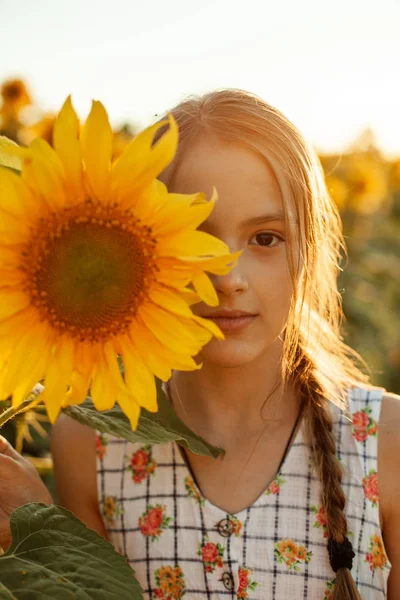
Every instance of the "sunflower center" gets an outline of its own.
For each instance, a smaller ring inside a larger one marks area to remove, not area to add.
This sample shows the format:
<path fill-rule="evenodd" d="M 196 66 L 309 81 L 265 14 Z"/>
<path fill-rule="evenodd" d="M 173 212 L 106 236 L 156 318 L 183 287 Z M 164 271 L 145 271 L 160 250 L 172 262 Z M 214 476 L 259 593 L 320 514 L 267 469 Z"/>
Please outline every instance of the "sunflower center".
<path fill-rule="evenodd" d="M 22 94 L 22 90 L 20 85 L 18 84 L 9 84 L 3 91 L 3 95 L 4 99 L 9 101 L 18 99 Z"/>
<path fill-rule="evenodd" d="M 148 291 L 157 269 L 154 258 L 154 249 L 156 242 L 151 235 L 151 231 L 130 211 L 120 212 L 117 207 L 99 207 L 88 200 L 83 207 L 67 207 L 59 214 L 54 214 L 47 220 L 42 219 L 41 226 L 32 238 L 30 246 L 25 253 L 25 265 L 21 268 L 27 273 L 26 288 L 40 313 L 59 333 L 68 332 L 81 341 L 103 342 L 113 336 L 124 333 L 129 326 Z"/>

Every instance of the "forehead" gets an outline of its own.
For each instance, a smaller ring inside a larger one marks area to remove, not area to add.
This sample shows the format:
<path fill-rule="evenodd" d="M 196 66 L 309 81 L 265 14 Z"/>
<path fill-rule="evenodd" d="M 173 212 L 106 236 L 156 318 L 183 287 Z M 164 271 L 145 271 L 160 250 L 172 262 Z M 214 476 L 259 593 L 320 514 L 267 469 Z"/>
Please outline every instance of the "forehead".
<path fill-rule="evenodd" d="M 193 143 L 186 149 L 169 186 L 169 192 L 189 193 L 204 192 L 210 199 L 213 186 L 217 188 L 218 198 L 217 205 L 207 221 L 212 222 L 221 218 L 226 219 L 229 215 L 229 220 L 241 221 L 262 215 L 283 212 L 283 204 L 279 185 L 273 171 L 264 157 L 243 144 L 232 142 L 227 142 L 209 136 L 200 138 Z"/>

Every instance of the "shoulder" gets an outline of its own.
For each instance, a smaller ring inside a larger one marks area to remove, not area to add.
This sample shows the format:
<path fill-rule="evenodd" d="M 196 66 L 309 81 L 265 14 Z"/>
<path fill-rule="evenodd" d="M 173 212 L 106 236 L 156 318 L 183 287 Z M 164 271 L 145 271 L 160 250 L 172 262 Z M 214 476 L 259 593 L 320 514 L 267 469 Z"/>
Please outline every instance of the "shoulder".
<path fill-rule="evenodd" d="M 85 470 L 91 469 L 95 466 L 96 458 L 96 434 L 94 430 L 63 414 L 61 414 L 51 429 L 51 450 L 56 474 L 68 472 L 69 476 L 80 477 Z M 79 469 L 75 468 L 79 465 Z"/>
<path fill-rule="evenodd" d="M 381 421 L 380 426 L 386 426 L 390 425 L 390 421 L 394 418 L 398 425 L 400 424 L 400 396 L 394 393 L 388 392 L 385 390 L 382 396 Z"/>
<path fill-rule="evenodd" d="M 382 397 L 379 424 L 379 434 L 378 438 L 380 459 L 381 465 L 385 468 L 388 464 L 390 468 L 394 462 L 398 464 L 399 454 L 395 454 L 400 451 L 400 395 L 384 391 Z"/>
<path fill-rule="evenodd" d="M 378 464 L 379 490 L 380 494 L 382 515 L 384 523 L 394 518 L 398 519 L 400 524 L 400 506 L 398 502 L 400 495 L 400 479 L 398 476 L 398 471 L 400 452 L 400 395 L 384 391 L 382 396 L 380 417 L 379 424 L 378 447 Z"/>
<path fill-rule="evenodd" d="M 98 503 L 96 465 L 96 431 L 63 414 L 62 413 L 52 427 L 51 436 L 51 448 L 54 466 L 55 481 L 59 504 L 70 510 L 88 526 L 107 538 L 107 536 L 99 510 Z"/>
<path fill-rule="evenodd" d="M 388 598 L 398 598 L 400 587 L 400 554 L 398 550 L 398 541 L 400 537 L 400 483 L 399 470 L 400 444 L 400 396 L 396 394 L 385 391 L 382 397 L 381 410 L 378 431 L 378 478 L 380 514 L 382 525 L 382 531 L 385 550 L 392 567 L 388 585 Z"/>
<path fill-rule="evenodd" d="M 95 446 L 96 434 L 94 430 L 84 425 L 62 413 L 51 428 L 51 450 L 56 466 L 65 464 L 67 457 L 71 463 L 74 459 L 79 457 L 79 462 L 92 459 L 95 455 Z"/>
<path fill-rule="evenodd" d="M 93 477 L 88 477 L 95 468 L 96 462 L 96 456 L 95 431 L 62 413 L 51 428 L 51 449 L 55 473 L 56 483 L 63 482 L 65 477 L 69 483 L 81 485 L 82 483 L 90 481 L 93 482 Z"/>

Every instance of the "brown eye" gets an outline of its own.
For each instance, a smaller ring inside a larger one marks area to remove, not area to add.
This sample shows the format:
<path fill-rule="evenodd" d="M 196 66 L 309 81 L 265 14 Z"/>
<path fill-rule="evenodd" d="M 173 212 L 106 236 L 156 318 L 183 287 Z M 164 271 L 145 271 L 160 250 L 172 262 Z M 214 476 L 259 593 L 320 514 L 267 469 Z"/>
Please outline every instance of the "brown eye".
<path fill-rule="evenodd" d="M 257 244 L 255 245 L 259 245 L 263 247 L 270 248 L 276 247 L 279 243 L 279 242 L 284 240 L 281 237 L 271 233 L 266 232 L 262 232 L 257 234 L 250 239 L 255 239 L 257 240 Z M 274 238 L 279 241 L 274 243 L 273 242 Z"/>

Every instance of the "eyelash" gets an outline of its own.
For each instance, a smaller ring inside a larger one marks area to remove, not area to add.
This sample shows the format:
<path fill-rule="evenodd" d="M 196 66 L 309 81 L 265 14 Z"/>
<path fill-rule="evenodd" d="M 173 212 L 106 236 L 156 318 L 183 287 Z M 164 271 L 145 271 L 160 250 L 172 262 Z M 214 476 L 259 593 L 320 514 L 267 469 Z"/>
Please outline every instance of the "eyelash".
<path fill-rule="evenodd" d="M 281 241 L 282 242 L 284 241 L 282 237 L 278 235 L 266 231 L 264 232 L 260 232 L 254 235 L 252 239 L 258 236 L 262 235 L 268 237 L 274 237 Z M 265 246 L 261 244 L 260 243 L 259 247 L 271 249 L 276 247 L 280 244 L 276 244 L 273 246 Z"/>

